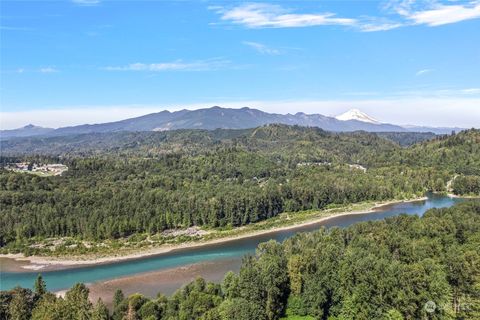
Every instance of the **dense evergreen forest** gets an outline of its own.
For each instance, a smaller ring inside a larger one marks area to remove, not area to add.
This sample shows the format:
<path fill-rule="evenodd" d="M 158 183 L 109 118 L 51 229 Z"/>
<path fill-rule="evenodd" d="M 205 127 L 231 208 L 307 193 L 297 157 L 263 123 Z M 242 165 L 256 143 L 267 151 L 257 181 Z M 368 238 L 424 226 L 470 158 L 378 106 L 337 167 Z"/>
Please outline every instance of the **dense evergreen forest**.
<path fill-rule="evenodd" d="M 321 129 L 281 125 L 270 125 L 265 127 L 246 129 L 226 129 L 204 130 L 196 129 L 192 130 L 184 129 L 154 132 L 123 132 L 95 133 L 48 137 L 35 137 L 0 139 L 2 147 L 2 155 L 30 155 L 35 154 L 50 155 L 77 156 L 114 154 L 145 156 L 154 156 L 159 153 L 177 151 L 190 152 L 208 149 L 215 145 L 228 143 L 237 144 L 248 141 L 251 143 L 258 134 L 263 135 L 265 130 L 285 132 L 285 128 L 294 128 L 295 134 L 289 138 L 309 137 L 313 138 L 322 135 L 336 136 L 333 132 L 329 134 Z M 378 136 L 402 146 L 408 146 L 420 142 L 434 139 L 438 136 L 432 133 L 412 132 L 377 132 L 368 134 Z M 341 133 L 337 136 L 349 136 L 368 133 L 357 133 Z"/>
<path fill-rule="evenodd" d="M 159 294 L 153 300 L 137 293 L 126 298 L 120 290 L 115 293 L 111 310 L 100 300 L 92 304 L 89 300 L 89 290 L 84 284 L 76 284 L 62 299 L 47 291 L 44 281 L 39 276 L 33 290 L 17 288 L 0 293 L 0 319 L 81 319 L 106 320 L 161 319 L 248 320 L 279 319 L 283 317 L 290 319 L 360 320 L 373 319 L 397 320 L 438 319 L 480 319 L 480 201 L 471 200 L 446 209 L 430 209 L 423 217 L 402 215 L 384 220 L 356 224 L 346 228 L 321 229 L 315 232 L 298 234 L 281 244 L 271 240 L 259 245 L 255 256 L 245 256 L 239 274 L 228 272 L 221 284 L 207 283 L 200 278 L 185 286 L 169 297 Z"/>
<path fill-rule="evenodd" d="M 339 204 L 409 198 L 431 191 L 476 195 L 480 194 L 480 131 L 472 129 L 455 135 L 438 137 L 406 148 L 380 135 L 362 132 L 348 133 L 329 133 L 317 128 L 280 125 L 270 125 L 259 128 L 243 130 L 182 130 L 167 132 L 99 134 L 76 137 L 28 138 L 2 142 L 1 164 L 23 161 L 34 163 L 63 163 L 70 169 L 61 176 L 43 177 L 0 169 L 0 242 L 3 252 L 35 253 L 36 249 L 28 245 L 28 240 L 68 236 L 92 240 L 121 238 L 137 233 L 153 234 L 166 229 L 196 225 L 208 228 L 240 226 L 274 217 L 280 213 L 323 208 L 333 204 Z M 413 139 L 409 134 L 404 139 Z"/>

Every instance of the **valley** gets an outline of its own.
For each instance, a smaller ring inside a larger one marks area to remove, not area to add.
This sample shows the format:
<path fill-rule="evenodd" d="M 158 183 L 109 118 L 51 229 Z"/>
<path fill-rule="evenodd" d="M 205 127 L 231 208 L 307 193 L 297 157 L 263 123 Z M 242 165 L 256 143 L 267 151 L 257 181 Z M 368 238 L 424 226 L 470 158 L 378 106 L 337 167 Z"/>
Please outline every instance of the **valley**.
<path fill-rule="evenodd" d="M 50 137 L 27 137 L 8 140 L 3 143 L 0 180 L 0 211 L 2 286 L 15 291 L 14 286 L 31 287 L 40 271 L 49 289 L 63 293 L 77 282 L 88 283 L 93 300 L 99 297 L 115 310 L 114 294 L 119 288 L 132 297 L 138 292 L 153 298 L 159 292 L 176 295 L 187 282 L 198 276 L 219 283 L 230 270 L 242 273 L 248 256 L 270 239 L 283 242 L 299 233 L 338 227 L 347 228 L 360 222 L 388 219 L 404 213 L 421 217 L 428 209 L 454 206 L 480 194 L 479 131 L 473 129 L 450 135 L 433 136 L 422 133 L 375 133 L 359 132 L 333 133 L 316 128 L 271 124 L 252 129 L 178 130 L 163 132 L 123 132 Z M 60 175 L 36 175 L 10 169 L 13 163 L 61 164 L 66 170 Z"/>
<path fill-rule="evenodd" d="M 0 0 L 0 320 L 480 320 L 480 0 L 395 0 L 364 1 L 272 0 L 251 1 L 105 0 L 28 1 Z"/>

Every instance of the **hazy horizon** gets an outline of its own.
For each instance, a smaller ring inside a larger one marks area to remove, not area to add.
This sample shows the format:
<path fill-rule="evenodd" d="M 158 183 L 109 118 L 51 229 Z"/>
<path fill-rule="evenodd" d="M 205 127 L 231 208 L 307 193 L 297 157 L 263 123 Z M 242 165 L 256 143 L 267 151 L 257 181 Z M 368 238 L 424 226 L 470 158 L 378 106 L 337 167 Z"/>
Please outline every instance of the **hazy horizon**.
<path fill-rule="evenodd" d="M 253 2 L 197 1 L 151 1 L 147 2 L 84 0 L 58 2 L 1 1 L 0 128 L 6 129 L 18 128 L 30 123 L 50 127 L 109 122 L 164 110 L 197 109 L 216 105 L 233 108 L 249 107 L 276 113 L 316 113 L 333 116 L 355 108 L 387 123 L 420 125 L 440 127 L 478 127 L 480 120 L 480 1 L 412 1 L 394 0 L 353 2 L 348 5 L 335 1 L 259 1 Z"/>
<path fill-rule="evenodd" d="M 344 102 L 323 102 L 331 105 L 318 108 L 314 107 L 319 104 L 322 105 L 322 102 L 302 102 L 306 111 L 295 108 L 298 103 L 294 102 L 277 102 L 272 105 L 266 103 L 267 108 L 257 107 L 252 107 L 257 103 L 251 102 L 250 104 L 238 103 L 233 103 L 206 105 L 192 105 L 184 107 L 179 107 L 165 108 L 152 106 L 148 107 L 137 107 L 81 108 L 55 109 L 6 113 L 2 112 L 0 119 L 1 123 L 0 130 L 6 130 L 17 129 L 32 124 L 38 126 L 57 129 L 63 127 L 87 124 L 95 124 L 113 122 L 164 111 L 168 111 L 173 112 L 181 110 L 190 110 L 207 109 L 216 106 L 224 108 L 239 109 L 246 107 L 270 113 L 285 114 L 294 114 L 298 112 L 302 112 L 308 114 L 321 114 L 326 116 L 335 117 L 343 113 L 353 109 L 357 109 L 368 114 L 382 123 L 386 123 L 398 125 L 412 125 L 432 127 L 444 127 L 479 128 L 479 121 L 474 120 L 465 125 L 451 124 L 432 124 L 432 121 L 422 121 L 420 118 L 409 120 L 411 113 L 406 115 L 406 117 L 402 117 L 402 112 L 393 113 L 394 117 L 386 117 L 392 120 L 386 120 L 382 117 L 389 114 L 392 115 L 392 112 L 377 112 L 378 108 L 361 104 L 364 107 L 358 107 L 359 103 L 354 104 L 350 107 L 344 106 Z M 390 104 L 395 103 L 401 104 L 401 102 L 390 101 Z M 326 113 L 318 112 L 317 110 L 323 110 L 328 112 Z M 422 114 L 427 115 L 427 110 L 423 110 Z M 31 121 L 24 121 L 27 119 L 34 119 Z M 370 109 L 372 112 L 365 111 Z M 276 111 L 280 109 L 284 111 Z"/>

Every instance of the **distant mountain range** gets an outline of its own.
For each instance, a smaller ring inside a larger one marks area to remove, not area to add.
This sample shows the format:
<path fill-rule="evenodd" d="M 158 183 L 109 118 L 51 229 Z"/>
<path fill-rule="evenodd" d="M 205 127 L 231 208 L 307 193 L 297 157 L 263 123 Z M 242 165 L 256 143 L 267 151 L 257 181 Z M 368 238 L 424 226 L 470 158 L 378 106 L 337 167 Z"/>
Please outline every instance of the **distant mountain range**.
<path fill-rule="evenodd" d="M 246 129 L 274 123 L 315 127 L 321 128 L 328 131 L 343 132 L 357 131 L 361 130 L 371 132 L 430 132 L 441 134 L 463 130 L 459 128 L 439 128 L 416 126 L 401 126 L 381 122 L 358 110 L 354 109 L 336 117 L 331 117 L 318 114 L 307 114 L 300 112 L 293 114 L 283 114 L 269 113 L 249 108 L 233 109 L 216 107 L 194 110 L 183 110 L 174 112 L 164 111 L 119 121 L 99 124 L 88 124 L 54 129 L 28 125 L 22 128 L 11 130 L 0 130 L 1 139 L 17 137 L 40 136 L 60 136 L 76 134 L 130 131 L 160 131 L 180 129 L 204 129 L 211 130 L 219 128 L 226 129 Z"/>
<path fill-rule="evenodd" d="M 21 128 L 9 130 L 0 130 L 0 138 L 23 137 L 35 136 L 44 135 L 49 133 L 55 130 L 56 129 L 50 128 L 46 128 L 30 124 Z"/>

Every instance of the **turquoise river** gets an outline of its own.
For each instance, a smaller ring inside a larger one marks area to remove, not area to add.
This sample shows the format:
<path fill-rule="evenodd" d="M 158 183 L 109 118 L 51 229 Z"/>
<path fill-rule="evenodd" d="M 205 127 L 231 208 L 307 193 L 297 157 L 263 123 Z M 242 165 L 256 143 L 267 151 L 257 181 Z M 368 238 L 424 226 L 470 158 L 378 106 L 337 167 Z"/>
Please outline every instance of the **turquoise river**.
<path fill-rule="evenodd" d="M 427 200 L 397 203 L 380 207 L 369 213 L 338 216 L 318 223 L 302 226 L 286 230 L 274 231 L 260 235 L 192 248 L 183 248 L 154 256 L 105 264 L 94 265 L 42 272 L 50 290 L 60 290 L 70 287 L 77 282 L 94 283 L 149 272 L 174 268 L 199 263 L 213 262 L 234 261 L 233 269 L 237 269 L 241 262 L 241 258 L 246 254 L 254 252 L 256 247 L 259 243 L 273 239 L 281 241 L 299 232 L 313 231 L 323 226 L 328 227 L 344 227 L 359 222 L 382 219 L 404 213 L 411 215 L 422 215 L 427 209 L 449 207 L 464 199 L 429 194 Z M 18 285 L 25 287 L 31 287 L 39 271 L 29 272 L 0 272 L 0 286 L 3 291 Z M 219 268 L 218 272 L 223 274 L 226 270 Z M 227 267 L 232 269 L 231 263 Z"/>

